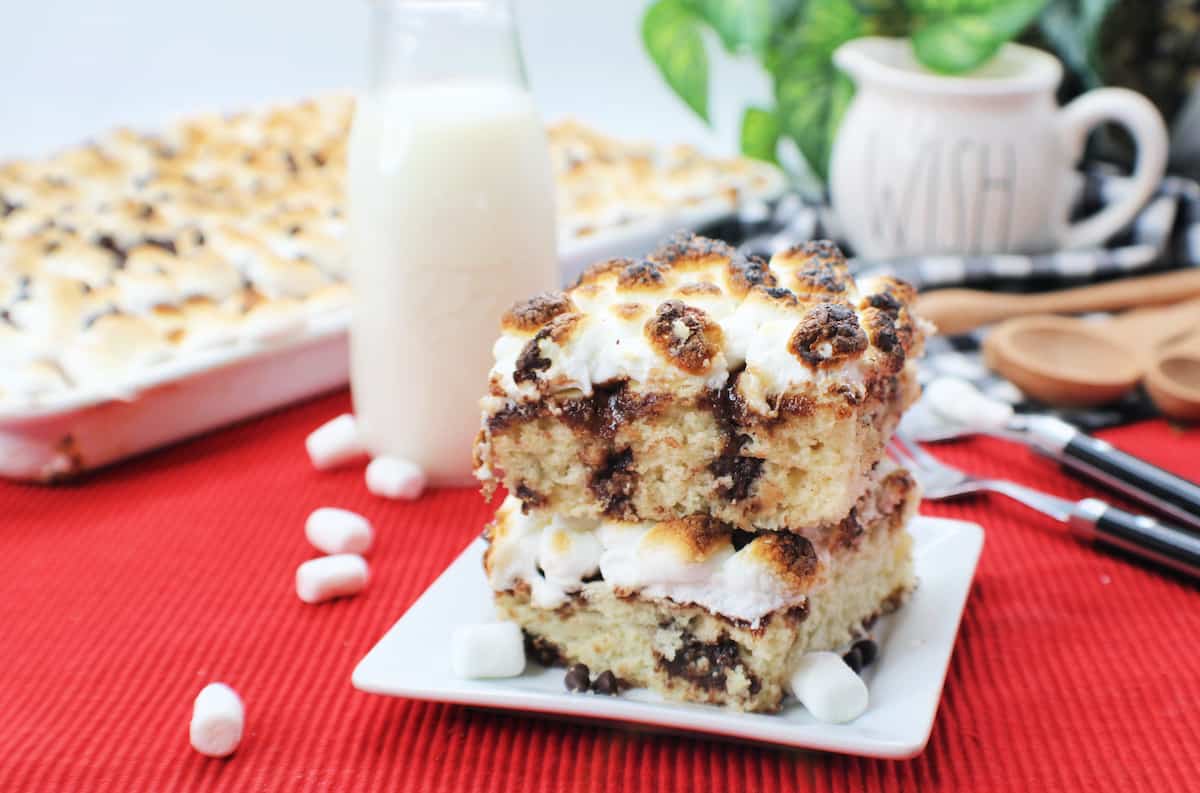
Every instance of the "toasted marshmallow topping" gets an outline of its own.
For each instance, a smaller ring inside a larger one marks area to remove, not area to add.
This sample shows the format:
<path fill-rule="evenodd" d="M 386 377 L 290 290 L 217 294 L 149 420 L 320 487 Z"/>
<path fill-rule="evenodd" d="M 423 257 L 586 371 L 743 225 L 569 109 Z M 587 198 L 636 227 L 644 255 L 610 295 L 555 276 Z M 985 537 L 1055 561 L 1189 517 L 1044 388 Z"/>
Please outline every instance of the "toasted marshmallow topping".
<path fill-rule="evenodd" d="M 862 392 L 871 378 L 898 373 L 908 356 L 918 353 L 926 327 L 908 312 L 915 293 L 905 282 L 882 278 L 857 287 L 839 250 L 829 242 L 809 242 L 776 255 L 770 262 L 744 257 L 723 243 L 683 234 L 641 261 L 615 260 L 594 266 L 566 293 L 540 295 L 513 308 L 502 323 L 502 335 L 495 345 L 488 410 L 565 393 L 591 395 L 596 387 L 621 381 L 640 391 L 667 391 L 683 397 L 724 386 L 733 371 L 741 371 L 737 386 L 749 409 L 770 414 L 775 396 L 815 389 Z"/>
<path fill-rule="evenodd" d="M 607 585 L 651 598 L 664 598 L 698 605 L 718 614 L 756 624 L 762 617 L 781 608 L 803 605 L 808 592 L 821 583 L 821 565 L 811 543 L 797 535 L 759 536 L 737 551 L 730 532 L 712 519 L 694 517 L 659 524 L 580 520 L 567 521 L 556 516 L 522 514 L 520 501 L 510 495 L 500 507 L 490 530 L 491 545 L 485 562 L 491 587 L 501 591 L 522 583 L 529 585 L 534 607 L 554 609 L 566 602 L 570 594 L 582 590 L 585 581 L 599 572 Z"/>
<path fill-rule="evenodd" d="M 729 526 L 699 515 L 659 523 L 622 521 L 614 519 L 568 519 L 549 512 L 523 513 L 521 501 L 510 494 L 500 506 L 487 533 L 490 544 L 484 559 L 490 586 L 499 592 L 523 584 L 529 586 L 534 607 L 557 609 L 598 574 L 606 586 L 648 598 L 664 598 L 683 604 L 696 604 L 716 614 L 757 624 L 763 617 L 779 609 L 805 605 L 807 596 L 824 585 L 829 557 L 841 548 L 853 548 L 863 529 L 896 512 L 914 510 L 920 495 L 912 476 L 886 458 L 871 472 L 872 485 L 843 523 L 806 532 L 811 539 L 789 532 L 759 532 L 738 549 Z"/>

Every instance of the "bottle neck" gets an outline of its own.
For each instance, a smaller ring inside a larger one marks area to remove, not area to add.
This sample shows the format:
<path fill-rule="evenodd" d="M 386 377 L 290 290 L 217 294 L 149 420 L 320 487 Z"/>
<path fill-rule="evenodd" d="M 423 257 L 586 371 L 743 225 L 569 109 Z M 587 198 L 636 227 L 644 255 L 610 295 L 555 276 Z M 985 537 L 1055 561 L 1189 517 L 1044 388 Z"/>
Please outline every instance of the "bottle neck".
<path fill-rule="evenodd" d="M 527 84 L 510 0 L 371 0 L 368 90 L 374 92 L 402 85 L 455 80 L 487 80 L 525 89 Z"/>

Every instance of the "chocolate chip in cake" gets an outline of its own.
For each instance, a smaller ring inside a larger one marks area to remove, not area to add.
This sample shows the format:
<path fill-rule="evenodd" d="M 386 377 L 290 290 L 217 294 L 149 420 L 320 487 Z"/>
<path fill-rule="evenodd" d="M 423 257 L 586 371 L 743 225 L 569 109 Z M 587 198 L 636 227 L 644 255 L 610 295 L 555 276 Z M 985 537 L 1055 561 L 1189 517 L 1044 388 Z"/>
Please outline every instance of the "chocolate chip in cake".
<path fill-rule="evenodd" d="M 117 259 L 116 265 L 117 269 L 123 269 L 127 256 L 127 251 L 117 243 L 114 237 L 108 234 L 104 234 L 97 238 L 95 244 L 99 247 L 112 253 Z"/>
<path fill-rule="evenodd" d="M 542 494 L 538 493 L 530 488 L 522 481 L 517 486 L 514 494 L 522 503 L 521 509 L 523 514 L 528 514 L 530 510 L 542 507 L 547 503 L 547 499 Z"/>
<path fill-rule="evenodd" d="M 577 663 L 569 668 L 564 678 L 564 684 L 567 690 L 573 693 L 586 693 L 591 687 L 589 667 L 581 663 Z"/>
<path fill-rule="evenodd" d="M 593 684 L 593 690 L 596 694 L 609 696 L 618 694 L 620 688 L 618 679 L 610 670 L 606 670 L 597 676 Z"/>
<path fill-rule="evenodd" d="M 868 666 L 878 657 L 878 646 L 871 638 L 865 638 L 855 643 L 852 649 L 857 650 L 862 658 L 863 666 Z"/>
<path fill-rule="evenodd" d="M 177 255 L 177 249 L 176 244 L 173 239 L 148 237 L 143 240 L 143 244 L 159 248 L 173 255 Z"/>
<path fill-rule="evenodd" d="M 699 688 L 710 690 L 724 690 L 728 671 L 739 669 L 750 682 L 750 693 L 754 694 L 761 690 L 761 681 L 742 664 L 739 645 L 726 633 L 722 632 L 716 641 L 704 642 L 687 630 L 681 634 L 682 645 L 676 649 L 673 657 L 668 658 L 655 651 L 658 665 L 669 675 L 687 680 Z"/>
<path fill-rule="evenodd" d="M 755 539 L 755 533 L 736 528 L 731 531 L 730 540 L 735 552 L 739 551 Z"/>
<path fill-rule="evenodd" d="M 524 638 L 526 654 L 542 666 L 547 667 L 563 664 L 565 660 L 559 647 L 541 637 L 534 636 L 526 632 Z"/>
<path fill-rule="evenodd" d="M 633 468 L 633 453 L 631 447 L 609 455 L 602 466 L 593 473 L 589 483 L 589 488 L 600 503 L 606 516 L 633 520 L 636 516 L 632 503 L 632 498 L 637 489 L 638 475 Z"/>
<path fill-rule="evenodd" d="M 739 502 L 749 497 L 754 484 L 760 476 L 764 462 L 762 459 L 732 454 L 716 458 L 710 465 L 710 470 L 718 481 L 717 491 L 721 497 L 733 502 Z"/>
<path fill-rule="evenodd" d="M 843 661 L 857 674 L 861 673 L 864 666 L 864 660 L 862 655 L 857 646 L 852 646 L 850 650 L 843 655 Z"/>

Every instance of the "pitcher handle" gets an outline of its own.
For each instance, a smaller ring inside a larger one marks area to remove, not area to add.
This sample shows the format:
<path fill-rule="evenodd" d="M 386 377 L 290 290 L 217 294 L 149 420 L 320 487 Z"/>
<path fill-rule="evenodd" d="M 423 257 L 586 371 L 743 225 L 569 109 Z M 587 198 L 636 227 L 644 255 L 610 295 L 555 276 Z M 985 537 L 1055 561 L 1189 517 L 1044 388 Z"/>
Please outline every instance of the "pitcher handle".
<path fill-rule="evenodd" d="M 1168 133 L 1161 115 L 1152 103 L 1139 93 L 1122 88 L 1102 88 L 1083 93 L 1059 112 L 1059 132 L 1066 152 L 1074 162 L 1082 156 L 1088 133 L 1099 124 L 1108 121 L 1115 122 L 1125 127 L 1133 137 L 1136 148 L 1136 162 L 1128 191 L 1116 202 L 1091 216 L 1068 225 L 1062 239 L 1062 248 L 1073 249 L 1099 245 L 1122 228 L 1145 206 L 1165 174 L 1169 143 Z"/>

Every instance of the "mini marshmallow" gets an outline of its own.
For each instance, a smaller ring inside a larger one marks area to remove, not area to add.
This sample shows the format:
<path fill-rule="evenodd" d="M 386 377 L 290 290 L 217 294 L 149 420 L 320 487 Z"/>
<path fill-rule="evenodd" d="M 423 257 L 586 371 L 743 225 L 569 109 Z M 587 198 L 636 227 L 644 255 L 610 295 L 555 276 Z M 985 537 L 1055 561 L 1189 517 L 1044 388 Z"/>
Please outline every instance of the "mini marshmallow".
<path fill-rule="evenodd" d="M 355 417 L 350 414 L 342 414 L 310 433 L 305 442 L 306 448 L 313 465 L 319 470 L 332 469 L 357 457 L 364 455 L 366 451 L 360 439 Z"/>
<path fill-rule="evenodd" d="M 189 732 L 191 746 L 199 753 L 212 757 L 225 757 L 236 751 L 243 734 L 245 716 L 243 702 L 234 690 L 224 683 L 211 683 L 204 688 L 195 699 Z"/>
<path fill-rule="evenodd" d="M 946 420 L 952 421 L 971 431 L 993 432 L 1002 430 L 1012 418 L 1014 412 L 1012 406 L 990 398 L 979 391 L 972 383 L 956 377 L 944 376 L 935 379 L 926 386 L 924 397 L 937 415 Z"/>
<path fill-rule="evenodd" d="M 362 557 L 355 554 L 344 553 L 322 557 L 305 562 L 298 567 L 296 574 L 296 590 L 299 597 L 304 603 L 315 604 L 335 598 L 357 594 L 364 589 L 368 581 L 368 565 Z"/>
<path fill-rule="evenodd" d="M 840 723 L 853 720 L 865 712 L 868 705 L 868 690 L 864 681 L 844 661 L 839 654 L 823 651 L 804 654 L 798 663 L 789 680 L 792 692 L 815 718 L 825 722 Z"/>
<path fill-rule="evenodd" d="M 472 624 L 456 627 L 451 638 L 451 665 L 453 673 L 460 678 L 502 678 L 519 676 L 523 673 L 526 663 L 522 631 L 516 623 L 510 622 Z"/>
<path fill-rule="evenodd" d="M 305 524 L 305 533 L 308 540 L 316 549 L 328 554 L 362 554 L 369 550 L 373 541 L 373 529 L 365 517 L 348 510 L 323 506 L 311 513 Z"/>
<path fill-rule="evenodd" d="M 412 500 L 418 498 L 422 493 L 426 485 L 426 477 L 421 468 L 411 461 L 387 456 L 381 456 L 373 459 L 367 467 L 365 475 L 367 488 L 372 493 L 385 498 Z"/>

